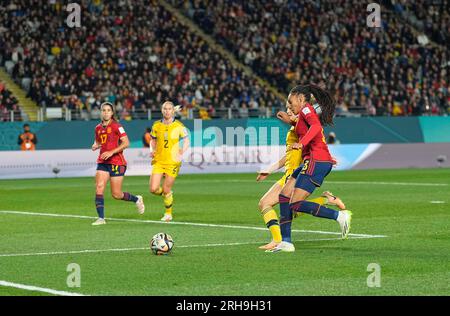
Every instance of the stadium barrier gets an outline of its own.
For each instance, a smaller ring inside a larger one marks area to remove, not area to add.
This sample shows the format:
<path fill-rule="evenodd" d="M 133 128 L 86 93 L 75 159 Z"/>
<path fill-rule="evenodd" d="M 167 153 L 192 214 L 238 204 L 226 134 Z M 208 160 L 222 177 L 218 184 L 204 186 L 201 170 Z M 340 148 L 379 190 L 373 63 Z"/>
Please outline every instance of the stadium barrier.
<path fill-rule="evenodd" d="M 449 167 L 450 148 L 449 144 L 443 143 L 428 144 L 420 143 L 418 144 L 365 144 L 331 145 L 330 150 L 339 163 L 335 170 L 391 168 L 418 168 Z M 30 152 L 14 151 L 2 152 L 0 162 L 0 179 L 39 178 L 66 177 L 85 177 L 95 176 L 97 153 L 83 148 L 83 150 L 46 150 Z M 184 156 L 180 174 L 205 173 L 253 173 L 261 170 L 282 157 L 285 150 L 284 146 L 225 146 L 192 147 Z M 125 155 L 128 162 L 127 175 L 151 175 L 151 161 L 148 149 L 127 149 Z"/>
<path fill-rule="evenodd" d="M 342 144 L 395 143 L 450 142 L 450 117 L 364 117 L 360 118 L 336 118 L 334 126 L 325 128 L 325 135 L 333 130 Z M 228 129 L 244 129 L 248 133 L 245 137 L 245 144 L 250 145 L 254 144 L 263 145 L 283 144 L 288 126 L 275 119 L 267 119 L 249 118 L 251 119 L 213 120 L 184 120 L 183 122 L 193 135 L 204 134 L 206 130 L 213 128 L 221 130 L 224 135 Z M 36 133 L 39 141 L 36 149 L 77 149 L 90 148 L 93 141 L 93 132 L 98 121 L 53 121 L 49 122 L 30 122 L 31 130 Z M 0 150 L 20 150 L 16 140 L 22 129 L 23 122 L 5 122 L 0 124 Z M 130 139 L 132 148 L 142 148 L 142 136 L 146 128 L 151 127 L 153 121 L 145 120 L 133 120 L 131 121 L 121 121 Z M 203 146 L 203 143 L 194 143 L 194 146 Z M 277 133 L 271 134 L 273 128 L 277 129 Z"/>

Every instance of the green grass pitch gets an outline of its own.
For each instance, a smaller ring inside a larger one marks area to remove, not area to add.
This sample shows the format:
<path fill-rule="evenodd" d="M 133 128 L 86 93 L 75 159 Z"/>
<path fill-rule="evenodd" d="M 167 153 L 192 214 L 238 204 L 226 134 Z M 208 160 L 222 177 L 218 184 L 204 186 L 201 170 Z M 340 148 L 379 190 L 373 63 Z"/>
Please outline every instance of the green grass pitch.
<path fill-rule="evenodd" d="M 354 214 L 351 233 L 371 235 L 363 238 L 354 235 L 344 241 L 339 238 L 339 227 L 336 222 L 305 215 L 296 219 L 293 224 L 296 253 L 268 254 L 256 248 L 270 240 L 269 232 L 251 227 L 265 228 L 257 208 L 258 200 L 280 175 L 273 175 L 263 183 L 256 183 L 254 174 L 220 175 L 181 175 L 175 184 L 174 220 L 184 225 L 156 223 L 163 214 L 162 199 L 148 194 L 148 177 L 125 177 L 123 190 L 144 196 L 146 214 L 138 215 L 133 204 L 112 199 L 108 191 L 105 197 L 105 216 L 116 219 L 103 226 L 94 227 L 90 225 L 95 215 L 93 178 L 21 180 L 0 180 L 0 280 L 49 289 L 91 295 L 409 295 L 450 295 L 450 169 L 415 170 L 350 171 L 332 172 L 315 196 L 327 189 L 340 196 Z M 168 232 L 176 240 L 173 252 L 167 256 L 154 256 L 148 249 L 149 239 L 157 232 Z M 66 281 L 69 273 L 66 268 L 72 262 L 81 267 L 81 288 L 68 288 Z M 0 285 L 0 295 L 51 295 L 38 291 L 32 291 Z M 380 264 L 380 287 L 368 287 L 367 280 L 372 271 L 367 271 L 370 263 Z M 189 223 L 217 224 L 215 226 L 202 226 Z"/>

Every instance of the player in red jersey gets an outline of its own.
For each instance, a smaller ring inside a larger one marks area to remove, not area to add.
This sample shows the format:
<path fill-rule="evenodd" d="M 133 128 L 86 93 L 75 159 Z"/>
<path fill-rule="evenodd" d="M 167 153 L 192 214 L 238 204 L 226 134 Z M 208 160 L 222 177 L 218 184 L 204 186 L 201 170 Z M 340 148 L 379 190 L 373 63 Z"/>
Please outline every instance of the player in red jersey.
<path fill-rule="evenodd" d="M 350 228 L 352 213 L 346 210 L 337 211 L 307 200 L 308 196 L 317 188 L 321 186 L 326 176 L 330 173 L 334 161 L 328 149 L 324 135 L 322 125 L 332 125 L 335 108 L 335 101 L 328 92 L 315 85 L 303 85 L 294 87 L 290 92 L 287 102 L 288 107 L 298 118 L 295 129 L 300 141 L 292 146 L 293 150 L 302 149 L 303 164 L 293 172 L 291 181 L 295 181 L 295 189 L 290 195 L 287 191 L 288 185 L 282 190 L 279 196 L 280 212 L 280 227 L 282 235 L 282 242 L 267 252 L 294 252 L 295 248 L 291 241 L 291 225 L 294 214 L 299 212 L 306 213 L 314 216 L 336 220 L 340 225 L 343 239 L 347 238 Z M 313 96 L 320 106 L 322 113 L 319 117 L 310 102 Z"/>
<path fill-rule="evenodd" d="M 98 215 L 98 219 L 91 225 L 99 225 L 106 224 L 104 217 L 104 198 L 103 194 L 108 180 L 110 181 L 111 193 L 114 199 L 129 201 L 136 203 L 139 214 L 143 214 L 145 210 L 142 196 L 139 195 L 135 196 L 127 192 L 122 192 L 122 183 L 127 167 L 127 163 L 123 154 L 123 150 L 129 146 L 129 141 L 124 129 L 116 120 L 114 116 L 115 112 L 112 103 L 106 102 L 101 105 L 102 122 L 95 127 L 95 140 L 92 149 L 94 151 L 100 148 L 100 152 L 97 160 L 96 185 L 96 195 L 95 202 Z"/>

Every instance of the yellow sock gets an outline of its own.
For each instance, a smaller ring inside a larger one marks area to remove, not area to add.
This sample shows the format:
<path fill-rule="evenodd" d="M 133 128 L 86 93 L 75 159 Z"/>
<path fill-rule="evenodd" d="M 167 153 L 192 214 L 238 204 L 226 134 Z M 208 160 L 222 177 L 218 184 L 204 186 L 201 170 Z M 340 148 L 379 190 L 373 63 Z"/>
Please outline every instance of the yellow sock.
<path fill-rule="evenodd" d="M 318 203 L 316 204 L 325 205 L 327 203 L 328 199 L 325 197 L 317 197 L 319 198 L 312 199 L 308 199 L 309 202 Z"/>
<path fill-rule="evenodd" d="M 263 216 L 264 221 L 267 226 L 268 224 L 268 227 L 271 233 L 273 241 L 277 242 L 281 242 L 282 241 L 282 237 L 280 228 L 277 214 L 273 208 L 269 207 L 260 212 Z"/>
<path fill-rule="evenodd" d="M 158 196 L 162 195 L 163 191 L 162 187 L 159 187 L 157 191 L 152 194 L 156 195 L 160 195 Z"/>
<path fill-rule="evenodd" d="M 325 205 L 327 203 L 328 199 L 325 197 L 317 197 L 319 198 L 311 199 L 307 199 L 307 201 L 319 204 L 320 205 Z M 305 213 L 300 212 L 296 212 L 294 215 L 294 218 L 296 218 L 305 214 Z"/>
<path fill-rule="evenodd" d="M 165 195 L 163 194 L 164 201 L 164 205 L 166 209 L 165 213 L 170 215 L 172 214 L 173 200 L 173 192 L 171 192 Z"/>

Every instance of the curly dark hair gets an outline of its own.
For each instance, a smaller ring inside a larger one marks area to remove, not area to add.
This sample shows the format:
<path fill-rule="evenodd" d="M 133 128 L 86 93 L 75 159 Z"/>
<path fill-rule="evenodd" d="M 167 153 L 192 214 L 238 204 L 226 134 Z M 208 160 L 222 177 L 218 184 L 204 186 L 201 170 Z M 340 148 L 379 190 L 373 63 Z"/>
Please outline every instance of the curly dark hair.
<path fill-rule="evenodd" d="M 310 103 L 312 98 L 314 98 L 320 106 L 322 111 L 320 117 L 320 121 L 324 126 L 329 125 L 333 125 L 333 119 L 336 106 L 336 103 L 330 92 L 327 91 L 316 85 L 310 84 L 305 85 L 299 85 L 293 88 L 290 92 L 291 95 L 297 95 L 302 94 L 305 96 L 305 100 Z"/>

